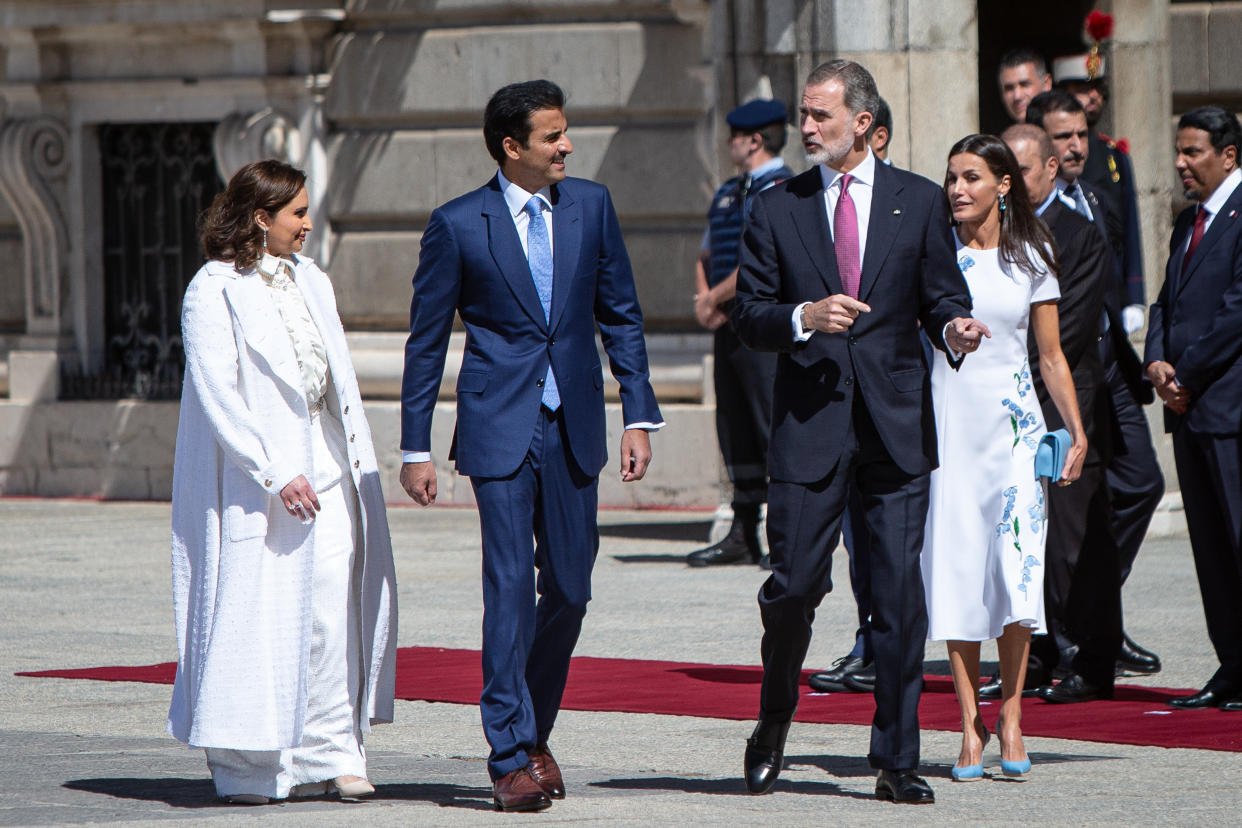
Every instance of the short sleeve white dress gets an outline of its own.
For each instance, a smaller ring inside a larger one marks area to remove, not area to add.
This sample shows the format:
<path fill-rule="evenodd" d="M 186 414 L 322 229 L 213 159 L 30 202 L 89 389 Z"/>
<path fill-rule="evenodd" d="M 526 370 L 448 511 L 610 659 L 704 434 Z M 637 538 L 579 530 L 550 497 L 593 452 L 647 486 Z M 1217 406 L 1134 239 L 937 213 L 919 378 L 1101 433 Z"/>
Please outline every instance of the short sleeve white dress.
<path fill-rule="evenodd" d="M 1045 510 L 1043 487 L 1034 475 L 1034 454 L 1046 427 L 1031 381 L 1027 342 L 1031 303 L 1059 299 L 1058 281 L 1045 267 L 1031 273 L 1002 260 L 998 249 L 978 250 L 958 244 L 957 260 L 971 293 L 974 317 L 986 323 L 992 335 L 954 371 L 942 357 L 932 367 L 932 390 L 938 437 L 940 467 L 932 472 L 922 565 L 931 640 L 981 641 L 998 638 L 1006 625 L 1017 622 L 1038 632 L 1045 632 L 1043 593 Z"/>

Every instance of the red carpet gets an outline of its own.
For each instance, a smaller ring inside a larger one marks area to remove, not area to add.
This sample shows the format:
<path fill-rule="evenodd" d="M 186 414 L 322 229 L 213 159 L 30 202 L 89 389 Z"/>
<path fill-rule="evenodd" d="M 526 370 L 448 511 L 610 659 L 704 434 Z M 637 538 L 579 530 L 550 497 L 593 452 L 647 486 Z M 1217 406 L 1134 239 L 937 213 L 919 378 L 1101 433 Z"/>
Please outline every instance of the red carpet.
<path fill-rule="evenodd" d="M 576 710 L 678 715 L 747 720 L 757 715 L 760 667 L 586 657 L 574 659 L 562 708 Z M 1114 701 L 1055 706 L 1038 700 L 1025 700 L 1022 727 L 1026 735 L 1136 745 L 1242 751 L 1242 714 L 1212 710 L 1179 711 L 1164 703 L 1168 697 L 1194 691 L 1119 685 Z M 410 647 L 398 650 L 397 697 L 404 699 L 477 705 L 481 684 L 479 651 Z M 870 694 L 808 694 L 805 689 L 796 720 L 810 723 L 869 724 L 874 708 Z M 172 684 L 176 664 L 168 663 L 135 667 L 107 667 L 17 673 L 26 676 Z M 957 731 L 961 720 L 949 677 L 929 676 L 919 711 L 923 729 Z M 991 723 L 999 709 L 996 703 L 985 709 L 985 721 Z"/>

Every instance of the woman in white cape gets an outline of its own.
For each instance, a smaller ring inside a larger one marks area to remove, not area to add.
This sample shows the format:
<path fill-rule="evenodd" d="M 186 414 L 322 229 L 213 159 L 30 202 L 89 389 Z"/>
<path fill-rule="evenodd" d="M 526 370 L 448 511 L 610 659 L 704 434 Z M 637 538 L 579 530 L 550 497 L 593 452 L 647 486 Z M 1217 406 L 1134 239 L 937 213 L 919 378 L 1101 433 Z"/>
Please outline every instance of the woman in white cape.
<path fill-rule="evenodd" d="M 372 724 L 392 721 L 395 671 L 396 595 L 391 544 L 374 450 L 331 284 L 325 274 L 299 252 L 311 226 L 304 172 L 271 159 L 244 166 L 206 213 L 201 240 L 209 260 L 192 279 L 183 302 L 182 327 L 186 364 L 173 479 L 172 568 L 179 660 L 167 726 L 172 736 L 205 750 L 218 795 L 233 802 L 259 804 L 290 797 L 335 794 L 348 797 L 370 794 L 362 738 Z"/>

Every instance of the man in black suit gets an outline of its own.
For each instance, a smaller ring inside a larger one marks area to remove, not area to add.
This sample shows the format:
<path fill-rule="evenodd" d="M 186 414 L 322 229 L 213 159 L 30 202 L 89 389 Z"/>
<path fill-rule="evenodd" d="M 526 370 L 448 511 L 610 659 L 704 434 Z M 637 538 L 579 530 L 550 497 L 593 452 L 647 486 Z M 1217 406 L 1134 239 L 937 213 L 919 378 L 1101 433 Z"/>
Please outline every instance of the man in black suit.
<path fill-rule="evenodd" d="M 875 796 L 900 802 L 932 802 L 935 796 L 916 771 L 919 760 L 918 704 L 927 621 L 919 559 L 929 494 L 929 472 L 938 464 L 930 382 L 919 334 L 920 322 L 936 346 L 965 354 L 975 350 L 987 327 L 969 317 L 969 292 L 955 262 L 946 199 L 939 186 L 913 174 L 877 163 L 865 140 L 879 98 L 872 76 L 859 64 L 837 59 L 815 68 L 806 81 L 800 107 L 803 145 L 812 169 L 759 195 L 744 234 L 734 326 L 748 347 L 778 352 L 770 442 L 768 534 L 772 572 L 758 594 L 764 631 L 761 648 L 764 671 L 758 724 L 747 744 L 744 763 L 747 788 L 755 794 L 769 791 L 780 773 L 786 735 L 798 702 L 800 672 L 810 639 L 814 611 L 830 587 L 831 551 L 836 545 L 850 487 L 855 486 L 861 502 L 871 540 L 871 615 L 877 681 L 869 763 L 879 771 Z"/>
<path fill-rule="evenodd" d="M 1209 634 L 1221 666 L 1199 693 L 1169 700 L 1172 705 L 1185 708 L 1218 707 L 1242 712 L 1242 333 L 1242 174 L 1239 170 L 1242 130 L 1236 117 L 1221 107 L 1209 106 L 1192 110 L 1180 118 L 1176 135 L 1177 168 L 1187 197 L 1198 203 L 1180 213 L 1172 233 L 1165 281 L 1150 313 L 1145 359 L 1146 373 L 1165 405 L 1165 429 L 1172 434 L 1175 460 Z"/>
<path fill-rule="evenodd" d="M 1027 110 L 1027 121 L 1047 130 L 1060 159 L 1057 187 L 1078 213 L 1093 222 L 1110 249 L 1110 281 L 1104 297 L 1106 314 L 1101 325 L 1099 347 L 1111 404 L 1110 425 L 1113 452 L 1107 466 L 1107 480 L 1112 500 L 1114 533 L 1120 557 L 1120 582 L 1124 584 L 1144 540 L 1147 528 L 1164 492 L 1164 483 L 1142 406 L 1154 400 L 1151 388 L 1144 380 L 1141 362 L 1127 338 L 1120 297 L 1125 295 L 1125 280 L 1117 251 L 1124 242 L 1115 235 L 1121 225 L 1111 220 L 1106 202 L 1084 178 L 1089 156 L 1087 115 L 1079 99 L 1063 89 L 1055 89 L 1032 98 Z M 1138 645 L 1123 631 L 1115 663 L 1118 671 L 1151 674 L 1162 669 L 1158 655 Z"/>
<path fill-rule="evenodd" d="M 1047 683 L 1061 651 L 1076 647 L 1069 666 L 1074 672 L 1057 686 L 1046 688 L 1044 697 L 1053 702 L 1075 701 L 1112 696 L 1115 657 L 1120 641 L 1120 593 L 1118 553 L 1111 526 L 1112 512 L 1104 468 L 1110 456 L 1110 426 L 1109 393 L 1097 343 L 1112 259 L 1108 246 L 1091 222 L 1079 215 L 1059 194 L 1056 185 L 1060 159 L 1046 131 L 1030 123 L 1011 126 L 1002 136 L 1017 159 L 1033 206 L 1052 232 L 1058 249 L 1060 297 L 1058 307 L 1062 350 L 1071 369 L 1082 421 L 1090 445 L 1082 474 L 1072 487 L 1052 486 L 1049 490 L 1044 591 L 1049 634 L 1033 638 L 1027 685 Z M 1037 349 L 1032 335 L 1030 342 L 1032 373 L 1048 430 L 1065 427 L 1038 373 Z"/>

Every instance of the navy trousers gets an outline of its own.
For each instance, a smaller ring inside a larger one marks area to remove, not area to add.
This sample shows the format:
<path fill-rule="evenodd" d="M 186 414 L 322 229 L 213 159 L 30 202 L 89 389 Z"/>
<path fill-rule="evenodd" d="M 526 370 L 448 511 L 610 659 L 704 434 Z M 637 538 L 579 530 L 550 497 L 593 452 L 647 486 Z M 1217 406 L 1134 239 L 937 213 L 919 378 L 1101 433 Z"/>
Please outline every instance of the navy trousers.
<path fill-rule="evenodd" d="M 1173 432 L 1174 454 L 1209 637 L 1218 656 L 1220 667 L 1206 686 L 1226 696 L 1242 692 L 1242 530 L 1242 436 L 1198 434 L 1183 426 Z"/>
<path fill-rule="evenodd" d="M 484 686 L 480 703 L 483 727 L 491 750 L 487 766 L 493 781 L 527 764 L 529 749 L 547 742 L 560 706 L 570 662 L 591 595 L 590 579 L 599 544 L 597 517 L 597 478 L 581 472 L 572 458 L 560 414 L 541 408 L 526 458 L 516 472 L 505 478 L 471 477 L 481 524 L 484 614 L 482 656 Z"/>
<path fill-rule="evenodd" d="M 768 533 L 772 571 L 758 595 L 764 630 L 761 647 L 764 674 L 760 698 L 760 717 L 773 723 L 792 719 L 798 703 L 800 674 L 810 641 L 815 610 L 831 588 L 831 554 L 838 541 L 852 486 L 858 493 L 864 525 L 853 527 L 856 533 L 865 528 L 870 538 L 871 643 L 876 671 L 875 709 L 868 759 L 873 768 L 898 770 L 919 765 L 918 703 L 923 683 L 922 671 L 927 620 L 920 561 L 929 496 L 929 474 L 908 476 L 891 460 L 860 398 L 856 395 L 850 433 L 839 463 L 824 481 L 808 484 L 771 480 L 769 487 Z"/>

